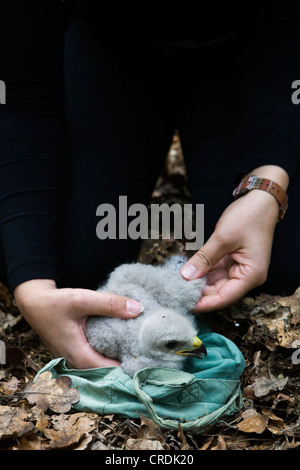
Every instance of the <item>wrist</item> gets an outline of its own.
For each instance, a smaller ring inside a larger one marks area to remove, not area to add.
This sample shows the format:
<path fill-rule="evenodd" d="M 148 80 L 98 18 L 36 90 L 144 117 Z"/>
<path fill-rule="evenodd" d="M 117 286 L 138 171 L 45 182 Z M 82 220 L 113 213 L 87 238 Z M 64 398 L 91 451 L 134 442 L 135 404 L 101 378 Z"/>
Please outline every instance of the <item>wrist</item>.
<path fill-rule="evenodd" d="M 261 178 L 264 178 L 269 179 L 277 183 L 278 184 L 286 191 L 289 185 L 289 176 L 287 172 L 283 168 L 276 165 L 266 165 L 259 167 L 255 168 L 245 176 L 255 175 Z"/>
<path fill-rule="evenodd" d="M 247 204 L 247 205 L 251 206 L 251 215 L 253 213 L 253 217 L 257 217 L 259 213 L 259 222 L 261 224 L 263 224 L 264 220 L 267 224 L 274 220 L 274 226 L 276 225 L 278 218 L 278 203 L 274 197 L 265 191 L 250 191 L 241 198 L 237 199 L 237 203 L 239 200 L 241 203 L 243 198 Z"/>
<path fill-rule="evenodd" d="M 51 279 L 32 279 L 19 284 L 20 285 L 16 286 L 13 292 L 14 297 L 19 308 L 24 305 L 25 306 L 32 303 L 36 297 L 37 293 L 45 290 L 54 289 L 57 287 L 55 281 Z"/>
<path fill-rule="evenodd" d="M 267 165 L 255 169 L 243 178 L 233 192 L 236 199 L 246 195 L 258 189 L 261 194 L 263 192 L 276 201 L 279 209 L 278 216 L 278 221 L 283 219 L 288 206 L 288 197 L 286 192 L 289 182 L 289 177 L 286 171 L 280 167 L 273 165 Z"/>

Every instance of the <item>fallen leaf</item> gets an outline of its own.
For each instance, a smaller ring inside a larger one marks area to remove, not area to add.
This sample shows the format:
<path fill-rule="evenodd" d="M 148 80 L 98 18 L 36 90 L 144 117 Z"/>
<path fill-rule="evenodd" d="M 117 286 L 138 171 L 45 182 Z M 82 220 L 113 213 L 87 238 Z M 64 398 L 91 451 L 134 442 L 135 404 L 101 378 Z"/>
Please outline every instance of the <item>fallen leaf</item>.
<path fill-rule="evenodd" d="M 213 437 L 209 437 L 207 441 L 200 447 L 199 446 L 199 450 L 207 450 L 211 444 L 213 440 Z"/>
<path fill-rule="evenodd" d="M 283 444 L 281 447 L 281 450 L 288 450 L 298 448 L 300 445 L 300 441 L 296 442 L 294 436 L 292 440 L 290 443 L 287 439 Z"/>
<path fill-rule="evenodd" d="M 274 351 L 279 346 L 286 348 L 291 348 L 291 344 L 293 340 L 300 337 L 300 287 L 298 288 L 294 295 L 289 297 L 271 296 L 257 297 L 254 303 L 248 307 L 245 305 L 246 309 L 249 309 L 248 313 L 248 317 L 251 322 L 251 326 L 245 336 L 246 343 L 254 343 L 258 342 L 265 345 L 270 351 Z M 299 326 L 297 327 L 297 322 Z"/>
<path fill-rule="evenodd" d="M 45 448 L 44 444 L 44 440 L 41 439 L 40 436 L 31 435 L 31 436 L 22 437 L 20 441 L 16 450 L 44 450 Z"/>
<path fill-rule="evenodd" d="M 218 450 L 218 451 L 222 450 L 226 450 L 227 448 L 225 441 L 222 435 L 219 435 L 217 439 L 217 445 L 212 447 L 211 450 Z"/>
<path fill-rule="evenodd" d="M 188 443 L 187 442 L 186 437 L 183 431 L 181 424 L 179 422 L 179 429 L 178 434 L 177 434 L 181 441 L 182 441 L 183 445 L 181 448 L 181 450 L 190 450 L 190 447 Z"/>
<path fill-rule="evenodd" d="M 157 440 L 147 439 L 135 439 L 129 438 L 126 443 L 126 450 L 165 450 L 165 449 L 161 442 Z"/>
<path fill-rule="evenodd" d="M 99 440 L 95 442 L 91 445 L 91 450 L 109 450 L 108 446 L 103 443 L 103 442 Z"/>
<path fill-rule="evenodd" d="M 72 388 L 72 382 L 70 378 L 66 376 L 64 376 L 52 379 L 52 375 L 50 371 L 47 371 L 38 376 L 35 383 L 30 382 L 25 386 L 24 394 L 28 401 L 32 404 L 36 403 L 41 409 L 45 410 L 48 408 L 57 413 L 67 413 L 71 408 L 72 404 L 78 402 L 80 395 L 78 391 Z"/>
<path fill-rule="evenodd" d="M 269 373 L 269 376 L 262 376 L 255 379 L 253 388 L 255 396 L 258 397 L 266 396 L 270 391 L 283 390 L 288 381 L 288 377 L 282 378 L 276 377 Z"/>
<path fill-rule="evenodd" d="M 44 410 L 37 406 L 34 406 L 31 410 L 36 421 L 36 423 L 35 425 L 38 430 L 43 431 L 49 426 L 50 422 L 50 417 L 46 415 L 45 416 Z"/>
<path fill-rule="evenodd" d="M 262 413 L 263 415 L 268 416 L 269 420 L 267 425 L 267 429 L 273 434 L 277 435 L 281 435 L 284 431 L 284 420 L 276 415 L 274 413 L 269 410 L 263 408 Z"/>
<path fill-rule="evenodd" d="M 242 414 L 243 420 L 237 424 L 237 428 L 241 431 L 248 433 L 253 433 L 260 434 L 266 429 L 268 422 L 269 418 L 266 416 L 264 416 L 254 410 L 248 410 Z"/>
<path fill-rule="evenodd" d="M 89 447 L 88 446 L 93 439 L 93 436 L 91 435 L 87 435 L 81 439 L 79 443 L 73 450 L 85 450 Z"/>
<path fill-rule="evenodd" d="M 131 450 L 168 450 L 169 448 L 168 444 L 165 441 L 162 433 L 162 429 L 151 419 L 146 417 L 140 413 L 141 426 L 140 427 L 137 438 L 129 438 L 126 443 L 126 449 Z"/>
<path fill-rule="evenodd" d="M 0 312 L 0 333 L 1 331 L 5 332 L 5 331 L 8 327 L 10 328 L 14 326 L 21 320 L 22 316 L 21 314 L 17 316 L 12 315 L 9 313 L 5 313 L 1 311 Z"/>
<path fill-rule="evenodd" d="M 50 440 L 48 447 L 52 449 L 60 449 L 73 447 L 77 444 L 91 432 L 96 428 L 95 419 L 96 415 L 92 414 L 90 416 L 84 413 L 76 413 L 70 415 L 62 414 L 52 417 L 51 421 L 52 423 L 52 428 L 44 429 L 44 436 Z M 90 442 L 89 438 L 88 442 Z"/>
<path fill-rule="evenodd" d="M 279 345 L 282 347 L 288 348 L 292 348 L 293 347 L 293 343 L 297 341 L 300 337 L 300 330 L 299 328 L 295 328 L 293 325 L 287 330 L 286 322 L 283 320 L 281 320 L 277 322 L 277 333 L 276 337 Z"/>
<path fill-rule="evenodd" d="M 298 314 L 300 313 L 300 287 L 298 287 L 292 296 L 284 297 L 279 297 L 277 300 L 281 306 L 285 307 L 289 307 L 291 312 L 293 315 Z"/>
<path fill-rule="evenodd" d="M 33 432 L 35 427 L 33 423 L 29 419 L 31 415 L 31 410 L 25 409 L 20 407 L 0 406 L 0 439 L 12 439 L 29 434 Z"/>
<path fill-rule="evenodd" d="M 13 376 L 9 381 L 10 382 L 1 382 L 0 385 L 0 392 L 7 394 L 12 394 L 18 390 L 20 382 L 17 378 Z"/>
<path fill-rule="evenodd" d="M 111 415 L 105 415 L 103 416 L 103 420 L 106 419 L 111 422 L 112 422 L 114 418 L 114 414 L 109 414 Z"/>
<path fill-rule="evenodd" d="M 245 449 L 249 447 L 250 443 L 244 436 L 245 435 L 238 435 L 235 437 L 232 436 L 230 440 L 227 440 L 227 449 L 225 450 L 241 450 Z"/>
<path fill-rule="evenodd" d="M 165 442 L 164 441 L 161 428 L 152 420 L 144 416 L 140 413 L 141 425 L 138 435 L 139 440 L 140 439 L 148 439 L 157 440 L 161 442 Z"/>

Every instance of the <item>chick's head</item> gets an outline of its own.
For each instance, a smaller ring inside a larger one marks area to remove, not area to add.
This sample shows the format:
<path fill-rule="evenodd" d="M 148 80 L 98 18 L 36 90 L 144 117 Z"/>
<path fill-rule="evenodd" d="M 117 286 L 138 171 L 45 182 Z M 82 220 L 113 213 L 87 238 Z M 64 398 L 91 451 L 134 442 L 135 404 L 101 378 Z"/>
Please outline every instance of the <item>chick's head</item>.
<path fill-rule="evenodd" d="M 150 315 L 146 317 L 140 330 L 139 339 L 140 350 L 144 355 L 162 360 L 176 362 L 182 362 L 184 356 L 189 356 L 203 358 L 202 354 L 207 355 L 206 350 L 201 340 L 197 336 L 197 331 L 195 327 L 194 321 L 191 315 L 184 316 L 171 309 L 159 308 Z"/>

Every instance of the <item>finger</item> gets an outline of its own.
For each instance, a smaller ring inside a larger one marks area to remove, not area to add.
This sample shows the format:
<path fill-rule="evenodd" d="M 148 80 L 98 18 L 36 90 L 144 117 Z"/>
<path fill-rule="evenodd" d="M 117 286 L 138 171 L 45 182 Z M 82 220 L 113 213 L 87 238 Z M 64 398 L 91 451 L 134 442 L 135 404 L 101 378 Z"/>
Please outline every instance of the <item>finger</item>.
<path fill-rule="evenodd" d="M 84 329 L 82 324 L 78 323 L 78 324 L 69 325 L 69 341 L 64 343 L 63 347 L 59 346 L 58 354 L 51 348 L 53 357 L 59 357 L 64 356 L 67 362 L 68 368 L 82 369 L 104 367 L 116 367 L 120 366 L 120 362 L 114 359 L 109 358 L 99 353 L 89 344 L 85 335 Z"/>
<path fill-rule="evenodd" d="M 71 300 L 70 298 L 71 305 L 76 311 L 77 315 L 101 315 L 110 317 L 131 318 L 140 314 L 144 309 L 143 305 L 138 301 L 125 297 L 114 294 L 94 291 L 86 289 L 74 289 L 74 290 Z"/>
<path fill-rule="evenodd" d="M 77 356 L 76 363 L 76 368 L 81 368 L 85 369 L 87 368 L 110 367 L 116 367 L 120 366 L 120 362 L 116 360 L 107 357 L 95 351 L 87 342 L 81 350 L 81 356 Z"/>
<path fill-rule="evenodd" d="M 104 367 L 116 367 L 120 366 L 120 362 L 106 357 L 96 351 L 87 343 L 80 344 L 80 352 L 77 347 L 70 356 L 66 358 L 68 368 L 85 369 Z"/>
<path fill-rule="evenodd" d="M 214 285 L 220 282 L 221 279 L 228 280 L 229 278 L 229 271 L 231 271 L 236 263 L 234 259 L 229 255 L 224 257 L 207 273 L 206 278 L 206 285 Z"/>
<path fill-rule="evenodd" d="M 215 293 L 211 293 L 200 298 L 193 310 L 195 312 L 203 313 L 219 309 L 223 309 L 236 302 L 246 294 L 251 288 L 250 284 L 246 280 L 236 279 L 231 279 L 219 286 L 219 288 L 215 290 Z"/>
<path fill-rule="evenodd" d="M 224 283 L 228 282 L 228 278 L 222 278 L 215 282 L 216 283 L 209 285 L 208 283 L 205 287 L 202 292 L 202 296 L 214 295 L 217 294 L 220 288 Z"/>
<path fill-rule="evenodd" d="M 195 253 L 184 265 L 181 269 L 182 276 L 188 280 L 196 279 L 202 277 L 208 273 L 215 265 L 219 261 L 226 255 L 229 254 L 229 247 L 219 239 L 219 237 L 214 233 L 198 252 Z"/>

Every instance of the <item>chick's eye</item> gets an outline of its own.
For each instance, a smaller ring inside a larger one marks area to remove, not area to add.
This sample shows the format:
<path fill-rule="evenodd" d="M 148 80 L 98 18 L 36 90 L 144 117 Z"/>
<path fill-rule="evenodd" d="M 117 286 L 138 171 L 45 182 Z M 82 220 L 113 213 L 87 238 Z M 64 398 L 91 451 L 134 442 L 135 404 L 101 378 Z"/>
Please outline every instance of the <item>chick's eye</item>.
<path fill-rule="evenodd" d="M 168 341 L 170 342 L 166 343 L 166 347 L 169 349 L 174 349 L 177 345 L 178 343 L 175 341 Z"/>

